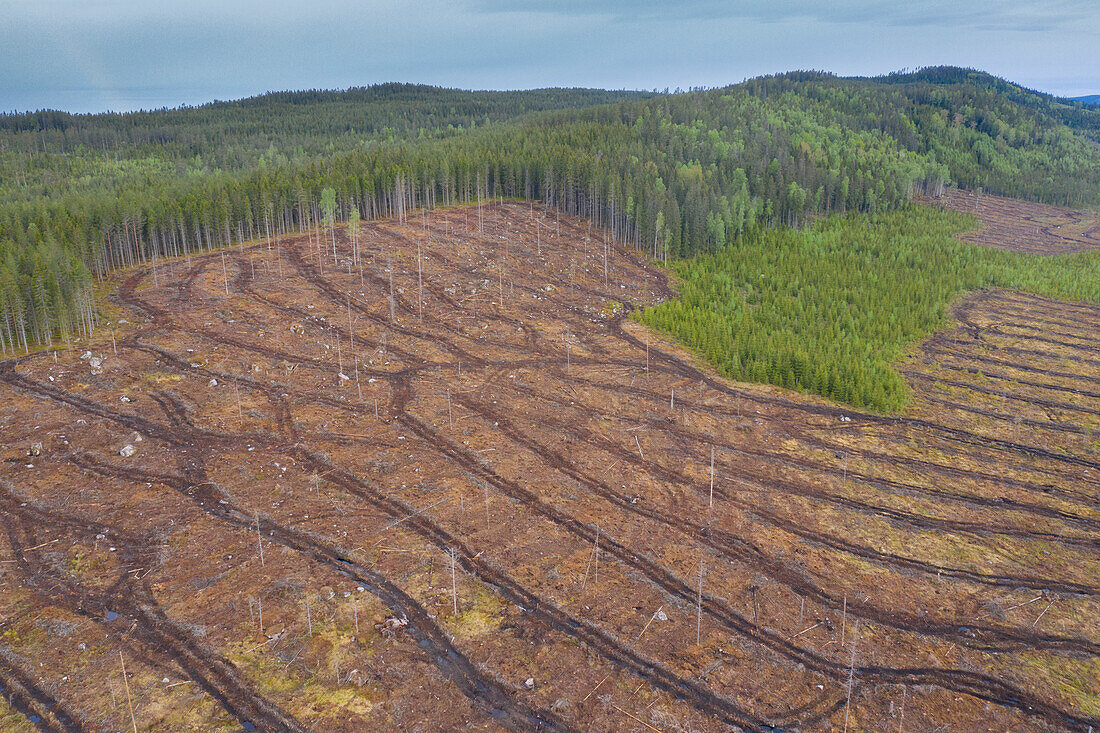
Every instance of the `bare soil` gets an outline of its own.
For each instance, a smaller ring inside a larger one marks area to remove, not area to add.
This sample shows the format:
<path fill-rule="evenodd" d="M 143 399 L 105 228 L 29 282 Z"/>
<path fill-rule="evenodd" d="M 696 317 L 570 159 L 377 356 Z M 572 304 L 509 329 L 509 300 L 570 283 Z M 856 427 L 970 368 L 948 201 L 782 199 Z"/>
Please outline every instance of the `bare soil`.
<path fill-rule="evenodd" d="M 926 204 L 975 215 L 981 223 L 980 228 L 961 237 L 964 241 L 986 246 L 1043 255 L 1052 255 L 1083 251 L 1100 247 L 1100 214 L 958 189 L 949 189 L 941 197 L 922 197 L 921 202 Z"/>
<path fill-rule="evenodd" d="M 627 318 L 631 310 L 674 295 L 663 274 L 577 220 L 523 204 L 504 203 L 366 224 L 359 266 L 344 232 L 310 234 L 141 267 L 118 276 L 110 324 L 90 342 L 0 362 L 0 688 L 0 725 L 7 730 L 499 730 L 1086 730 L 1100 726 L 1100 632 L 1100 308 L 1001 291 L 975 293 L 956 308 L 958 327 L 933 336 L 901 366 L 916 392 L 913 408 L 900 417 L 867 414 L 768 387 L 731 383 Z"/>

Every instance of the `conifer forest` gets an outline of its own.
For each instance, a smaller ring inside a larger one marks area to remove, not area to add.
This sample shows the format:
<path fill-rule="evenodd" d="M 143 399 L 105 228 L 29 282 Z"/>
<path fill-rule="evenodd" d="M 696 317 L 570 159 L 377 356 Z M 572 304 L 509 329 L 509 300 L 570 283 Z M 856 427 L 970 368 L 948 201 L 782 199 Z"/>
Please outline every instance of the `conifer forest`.
<path fill-rule="evenodd" d="M 1100 107 L 1044 93 L 975 69 L 941 66 L 868 77 L 795 70 L 718 87 L 643 91 L 578 88 L 478 91 L 406 83 L 283 92 L 175 108 L 82 114 L 51 110 L 0 114 L 0 728 L 5 731 L 379 730 L 736 731 L 1100 731 Z"/>

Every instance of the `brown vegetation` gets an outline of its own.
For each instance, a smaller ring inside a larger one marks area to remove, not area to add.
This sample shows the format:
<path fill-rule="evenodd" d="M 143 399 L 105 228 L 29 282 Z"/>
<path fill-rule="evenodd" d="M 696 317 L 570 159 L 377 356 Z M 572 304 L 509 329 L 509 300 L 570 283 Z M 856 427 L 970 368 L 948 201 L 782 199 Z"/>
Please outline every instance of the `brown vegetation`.
<path fill-rule="evenodd" d="M 940 197 L 919 197 L 923 203 L 975 215 L 982 225 L 978 230 L 964 234 L 961 239 L 976 244 L 1036 254 L 1049 255 L 1083 251 L 1100 247 L 1100 214 L 960 189 L 949 189 Z"/>
<path fill-rule="evenodd" d="M 116 730 L 139 729 L 392 730 L 518 729 L 599 730 L 984 730 L 1085 729 L 1100 724 L 1097 531 L 1100 520 L 1100 308 L 1001 292 L 982 292 L 959 304 L 959 329 L 935 335 L 903 366 L 918 396 L 901 418 L 866 414 L 768 388 L 729 383 L 625 318 L 631 309 L 672 295 L 662 273 L 616 248 L 583 221 L 510 202 L 370 223 L 359 237 L 360 263 L 346 239 L 312 235 L 171 262 L 128 272 L 120 282 L 114 319 L 130 320 L 78 349 L 42 352 L 0 363 L 0 579 L 0 679 L 13 728 L 35 714 L 49 730 Z"/>

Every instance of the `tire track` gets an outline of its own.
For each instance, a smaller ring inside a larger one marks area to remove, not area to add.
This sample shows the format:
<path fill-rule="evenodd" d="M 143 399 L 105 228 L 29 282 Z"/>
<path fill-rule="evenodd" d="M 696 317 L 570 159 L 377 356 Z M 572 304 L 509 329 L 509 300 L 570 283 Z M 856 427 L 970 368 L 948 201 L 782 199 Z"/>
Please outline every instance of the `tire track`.
<path fill-rule="evenodd" d="M 995 365 L 1025 372 L 1033 373 L 1075 381 L 1083 381 L 1100 385 L 1100 377 L 1069 373 L 1018 362 L 1014 362 L 974 353 L 965 352 L 949 346 L 941 339 L 933 336 L 927 344 L 923 347 L 926 353 L 934 354 Z"/>
<path fill-rule="evenodd" d="M 919 486 L 866 475 L 854 470 L 841 471 L 817 461 L 735 445 L 716 436 L 708 435 L 705 442 L 725 451 L 799 470 L 810 470 L 835 477 L 843 476 L 895 493 L 924 496 L 948 500 L 979 508 L 993 508 L 999 511 L 1017 511 L 1060 520 L 1094 532 L 1100 531 L 1100 522 L 1075 514 L 1028 502 L 1010 501 L 963 494 L 939 488 Z M 568 404 L 518 384 L 512 384 L 507 387 L 512 391 L 560 408 L 584 413 L 597 419 L 606 417 L 602 411 L 576 399 Z M 628 422 L 634 425 L 641 425 L 683 440 L 698 440 L 700 436 L 672 423 L 655 418 L 631 416 Z M 1004 484 L 1005 479 L 964 469 L 956 469 L 957 475 Z M 636 395 L 641 392 L 634 388 L 599 384 L 602 390 Z M 677 399 L 681 407 L 707 412 L 722 412 L 717 407 L 708 407 L 705 411 L 689 400 Z M 814 492 L 813 497 L 833 502 L 832 495 L 825 492 Z M 569 428 L 548 416 L 539 418 L 548 423 L 555 422 L 564 430 Z M 871 514 L 878 514 L 878 506 L 864 506 L 863 510 Z M 999 531 L 994 527 L 978 527 L 970 529 L 980 532 L 986 528 L 991 532 Z M 1096 546 L 1096 541 L 1088 540 L 1082 546 Z M 1047 538 L 1056 541 L 1062 538 L 1061 534 Z M 800 441 L 809 443 L 811 439 L 800 436 Z"/>
<path fill-rule="evenodd" d="M 452 645 L 447 635 L 418 602 L 380 574 L 361 565 L 353 559 L 351 553 L 304 532 L 292 529 L 242 511 L 230 496 L 208 481 L 200 464 L 192 462 L 187 478 L 160 474 L 115 465 L 86 453 L 71 457 L 74 464 L 104 476 L 134 482 L 162 484 L 191 500 L 205 513 L 250 534 L 259 520 L 260 529 L 268 539 L 292 550 L 312 562 L 326 567 L 356 582 L 381 601 L 398 617 L 408 619 L 407 628 L 419 646 L 443 675 L 496 723 L 513 730 L 538 730 L 567 731 L 572 729 L 554 714 L 533 709 L 520 702 L 498 682 L 484 675 Z"/>
<path fill-rule="evenodd" d="M 6 651 L 0 651 L 0 693 L 9 707 L 21 714 L 38 729 L 47 733 L 83 733 L 86 729 L 79 723 L 79 718 L 68 710 L 64 704 L 42 689 L 32 680 L 28 673 L 21 670 Z"/>
<path fill-rule="evenodd" d="M 562 473 L 627 513 L 677 530 L 686 537 L 705 546 L 722 558 L 743 562 L 786 585 L 798 594 L 814 598 L 834 611 L 841 608 L 842 600 L 828 594 L 797 572 L 770 557 L 750 542 L 715 528 L 701 525 L 635 502 L 633 497 L 617 492 L 608 484 L 576 468 L 561 454 L 546 448 L 497 412 L 481 411 L 484 420 L 500 423 L 496 426 L 513 441 L 536 455 Z M 1100 646 L 1085 639 L 1053 635 L 1041 636 L 1033 630 L 1026 632 L 971 624 L 959 625 L 938 624 L 893 610 L 885 612 L 856 598 L 844 602 L 848 612 L 874 622 L 906 632 L 940 636 L 977 648 L 999 651 L 1038 648 L 1057 650 L 1073 654 L 1100 654 Z M 970 581 L 976 581 L 963 571 L 879 553 L 833 539 L 819 539 L 817 534 L 803 530 L 800 535 L 809 542 L 839 549 L 854 547 L 848 551 L 867 560 L 896 565 L 901 569 L 936 576 L 940 573 Z M 784 531 L 792 532 L 793 522 L 717 490 L 715 494 L 745 511 L 762 517 Z M 666 469 L 652 474 L 688 487 L 702 499 L 706 494 L 689 478 Z M 1025 579 L 1030 585 L 1013 584 L 1006 587 L 1029 587 L 1056 588 L 1059 582 L 1046 579 Z M 614 450 L 617 460 L 641 465 L 640 459 L 628 450 Z M 590 434 L 576 436 L 578 440 L 608 448 L 599 437 Z M 975 582 L 996 583 L 988 575 Z M 1074 587 L 1065 592 L 1076 593 L 1078 588 Z M 981 639 L 976 638 L 974 631 L 980 632 Z"/>
<path fill-rule="evenodd" d="M 940 366 L 955 372 L 961 372 L 972 375 L 980 375 L 987 378 L 1045 390 L 1066 393 L 1100 400 L 1100 392 L 1093 392 L 1076 387 L 1072 387 L 1046 382 L 1038 382 L 1021 379 L 1004 373 L 964 366 L 953 363 L 935 362 Z"/>
<path fill-rule="evenodd" d="M 1073 730 L 1085 731 L 1089 726 L 1100 726 L 1100 720 L 1063 710 L 1001 680 L 980 673 L 939 668 L 895 668 L 871 665 L 854 668 L 861 679 L 883 684 L 932 685 L 1020 710 Z M 481 479 L 506 495 L 521 501 L 530 508 L 589 544 L 595 541 L 595 528 L 564 514 L 514 483 L 498 475 L 480 461 L 419 420 L 403 412 L 397 419 L 434 449 L 460 465 L 471 475 Z M 752 623 L 708 593 L 702 595 L 702 611 L 729 631 L 758 643 L 792 663 L 799 664 L 841 683 L 847 680 L 849 667 L 798 646 L 776 633 Z M 612 537 L 600 532 L 601 550 L 633 569 L 663 591 L 693 606 L 696 600 L 696 591 L 691 585 L 648 558 L 629 549 Z M 422 514 L 413 519 L 427 521 Z M 802 721 L 806 726 L 815 721 Z"/>
<path fill-rule="evenodd" d="M 1082 405 L 1040 398 L 1009 391 L 995 389 L 911 369 L 901 370 L 903 375 L 912 379 L 917 379 L 930 383 L 940 382 L 946 385 L 980 393 L 1044 407 L 1100 416 L 1100 409 L 1090 408 Z M 1080 427 L 1072 426 L 1078 429 L 1070 432 L 1080 432 Z"/>
<path fill-rule="evenodd" d="M 982 435 L 959 428 L 955 428 L 918 418 L 885 416 L 822 404 L 800 403 L 786 398 L 755 394 L 729 387 L 676 357 L 650 345 L 650 354 L 674 366 L 675 370 L 684 377 L 705 384 L 718 392 L 760 403 L 790 408 L 800 412 L 835 417 L 846 416 L 869 423 L 883 425 L 894 425 L 924 429 L 941 435 L 945 438 L 963 444 L 997 449 L 1100 470 L 1100 462 L 1082 458 L 1078 456 L 1057 453 L 1040 447 Z M 646 348 L 637 338 L 623 331 L 621 323 L 629 309 L 625 310 L 608 324 L 613 334 L 637 347 Z M 1050 372 L 1059 376 L 1073 376 Z M 1100 377 L 1093 380 L 1100 383 Z M 977 359 L 982 357 L 970 356 Z"/>
<path fill-rule="evenodd" d="M 19 569 L 26 583 L 36 588 L 53 603 L 62 602 L 73 612 L 100 623 L 112 611 L 133 621 L 133 631 L 147 647 L 175 662 L 182 671 L 246 728 L 251 724 L 263 730 L 303 733 L 307 730 L 286 712 L 251 689 L 233 663 L 203 647 L 195 636 L 167 617 L 145 584 L 132 579 L 131 569 L 155 567 L 156 563 L 146 543 L 105 526 L 101 521 L 93 524 L 18 499 L 6 490 L 0 495 L 10 543 Z M 67 530 L 70 534 L 87 542 L 94 542 L 98 535 L 105 535 L 123 558 L 116 580 L 106 589 L 99 591 L 28 557 L 22 549 L 35 539 L 33 526 Z"/>
<path fill-rule="evenodd" d="M 392 392 L 392 401 L 389 415 L 384 418 L 384 422 L 392 422 L 405 428 L 409 427 L 409 420 L 419 422 L 425 433 L 417 436 L 416 442 L 445 456 L 445 460 L 460 471 L 470 476 L 476 481 L 491 485 L 506 495 L 527 503 L 523 497 L 526 490 L 517 484 L 506 490 L 493 481 L 507 481 L 476 455 L 452 442 L 448 442 L 443 435 L 407 412 L 408 407 L 416 400 L 423 399 L 417 388 L 421 386 L 416 381 L 418 377 L 432 375 L 437 372 L 443 379 L 443 370 L 455 368 L 459 363 L 482 372 L 480 381 L 496 379 L 503 381 L 504 376 L 500 370 L 511 368 L 553 369 L 559 371 L 565 366 L 566 352 L 547 342 L 538 329 L 531 327 L 523 328 L 523 323 L 502 312 L 496 312 L 490 309 L 477 316 L 508 325 L 520 324 L 524 334 L 523 342 L 493 337 L 479 343 L 471 341 L 470 351 L 477 353 L 486 345 L 492 344 L 496 348 L 511 350 L 521 349 L 530 354 L 538 354 L 541 358 L 507 360 L 482 358 L 480 364 L 460 343 L 466 336 L 440 322 L 432 320 L 426 312 L 425 317 L 425 328 L 431 328 L 445 333 L 425 333 L 423 329 L 417 329 L 410 326 L 401 327 L 404 331 L 394 328 L 395 324 L 389 324 L 387 319 L 379 315 L 372 318 L 368 315 L 368 320 L 399 335 L 413 339 L 424 340 L 437 345 L 452 357 L 450 362 L 443 361 L 431 363 L 419 361 L 412 356 L 412 352 L 407 352 L 406 364 L 396 371 L 386 371 L 374 375 L 388 384 Z M 300 463 L 308 464 L 319 472 L 329 466 L 339 470 L 332 470 L 326 473 L 327 480 L 341 487 L 351 495 L 371 503 L 389 517 L 405 519 L 413 509 L 402 502 L 393 503 L 374 486 L 342 468 L 308 446 L 298 443 L 299 438 L 295 429 L 291 406 L 297 398 L 289 395 L 303 395 L 302 399 L 308 399 L 310 403 L 341 410 L 350 415 L 368 416 L 365 406 L 346 403 L 326 394 L 324 384 L 316 390 L 304 392 L 293 390 L 287 385 L 272 381 L 267 383 L 227 372 L 206 369 L 194 370 L 188 369 L 186 364 L 181 364 L 178 357 L 173 356 L 175 366 L 184 374 L 219 374 L 240 384 L 242 388 L 246 385 L 266 396 L 274 412 L 273 423 L 279 434 L 278 436 L 255 432 L 251 433 L 220 433 L 195 426 L 183 401 L 170 392 L 163 392 L 153 395 L 153 399 L 158 402 L 167 417 L 170 427 L 157 422 L 165 431 L 176 435 L 177 442 L 169 445 L 174 452 L 180 452 L 189 457 L 190 465 L 182 478 L 169 476 L 168 479 L 181 481 L 180 485 L 171 487 L 178 491 L 195 493 L 196 481 L 206 478 L 200 463 L 195 457 L 203 452 L 214 452 L 224 448 L 229 448 L 246 440 L 255 445 L 258 449 L 283 452 L 298 458 Z M 810 724 L 819 722 L 839 710 L 842 705 L 842 696 L 835 695 L 835 690 L 824 692 L 819 696 L 812 694 L 806 704 L 798 706 L 796 710 L 771 720 L 766 720 L 750 715 L 733 701 L 721 696 L 706 697 L 715 694 L 701 680 L 697 683 L 679 677 L 652 660 L 646 659 L 614 637 L 608 635 L 597 625 L 572 617 L 540 598 L 531 590 L 517 584 L 508 577 L 504 570 L 486 562 L 473 554 L 463 545 L 462 566 L 474 576 L 487 583 L 503 596 L 527 609 L 532 605 L 535 610 L 530 610 L 540 621 L 588 645 L 617 666 L 639 676 L 655 675 L 659 682 L 655 686 L 672 694 L 684 697 L 693 707 L 718 717 L 729 725 L 739 725 L 753 729 L 768 729 L 768 726 Z M 1086 723 L 1093 724 L 1092 720 L 1080 714 L 1069 711 L 1060 710 L 1056 705 L 1048 705 L 1030 711 L 1032 698 L 1018 696 L 1019 690 L 994 678 L 987 678 L 983 676 L 969 677 L 965 670 L 931 670 L 920 668 L 900 670 L 896 668 L 870 666 L 857 670 L 860 678 L 856 685 L 857 689 L 862 689 L 879 684 L 895 684 L 889 680 L 899 680 L 896 684 L 929 684 L 943 687 L 942 682 L 949 686 L 945 688 L 955 690 L 967 694 L 975 694 L 983 699 L 990 700 L 1015 708 L 1030 714 L 1036 714 L 1048 721 L 1057 725 L 1063 725 L 1073 729 L 1083 729 Z M 1004 460 L 998 453 L 1022 454 L 1058 464 L 1068 463 L 1065 473 L 1057 473 L 1048 468 L 1028 467 L 1027 470 L 1044 475 L 1057 475 L 1065 478 L 1074 467 L 1081 466 L 1070 461 L 1068 462 L 1059 454 L 1042 455 L 1027 451 L 1044 450 L 1035 446 L 1025 446 L 984 436 L 931 421 L 916 423 L 911 420 L 905 422 L 880 420 L 873 416 L 850 410 L 838 408 L 834 411 L 822 411 L 818 405 L 800 405 L 795 402 L 777 398 L 742 393 L 727 387 L 724 391 L 728 394 L 742 396 L 759 404 L 769 404 L 778 407 L 779 416 L 769 415 L 769 419 L 799 421 L 799 417 L 792 418 L 784 413 L 794 413 L 795 415 L 818 414 L 824 417 L 836 417 L 842 415 L 849 415 L 866 425 L 879 424 L 889 427 L 901 426 L 912 428 L 917 431 L 926 430 L 935 435 L 963 446 L 978 446 L 981 450 L 975 453 L 984 454 L 983 458 L 1000 463 Z M 792 645 L 793 649 L 784 647 L 776 640 L 766 636 L 770 632 L 766 629 L 760 629 L 732 610 L 720 599 L 707 595 L 703 607 L 704 612 L 726 628 L 737 628 L 738 623 L 743 624 L 742 630 L 734 633 L 744 635 L 748 639 L 776 652 L 780 658 L 800 664 L 803 653 L 808 654 L 811 664 L 807 669 L 814 669 L 813 664 L 824 665 L 822 674 L 834 681 L 837 688 L 846 681 L 848 672 L 847 667 L 841 662 L 834 662 L 828 658 Z M 699 541 L 712 542 L 707 546 L 717 553 L 716 547 L 728 547 L 726 551 L 731 557 L 737 553 L 752 567 L 763 567 L 777 575 L 789 572 L 791 582 L 810 583 L 800 574 L 774 562 L 774 558 L 767 557 L 760 548 L 737 538 L 712 531 Z M 567 320 L 582 336 L 589 331 L 600 333 L 603 329 L 591 329 L 591 323 L 597 320 L 594 313 L 578 306 L 572 301 L 566 298 L 563 290 L 545 298 L 546 303 L 532 304 L 532 311 L 538 311 L 538 315 Z M 338 314 L 345 305 L 348 295 L 338 291 L 338 286 L 324 276 L 317 270 L 303 260 L 298 250 L 293 248 L 288 252 L 280 255 L 298 263 L 298 272 L 318 290 L 324 299 L 335 305 Z M 990 642 L 988 648 L 992 649 L 999 644 L 998 650 L 1029 648 L 1038 645 L 1046 649 L 1054 649 L 1067 638 L 1039 632 L 1032 634 L 1021 635 L 1022 645 L 1018 647 L 1014 646 L 1017 640 L 1012 638 L 1013 630 L 1004 631 L 999 629 L 993 630 L 1002 635 Z M 136 285 L 141 281 L 136 276 L 126 282 L 120 292 L 120 297 L 124 298 L 129 304 L 150 316 L 156 325 L 163 327 L 170 323 L 164 310 L 151 301 L 143 301 L 136 295 Z M 945 490 L 937 493 L 935 488 L 929 490 L 900 483 L 883 480 L 877 480 L 876 486 L 888 486 L 897 491 L 924 491 L 925 495 L 966 502 L 970 501 L 969 506 L 978 506 L 991 509 L 998 508 L 989 500 L 979 497 L 967 497 L 966 495 Z M 456 539 L 428 517 L 419 517 L 407 524 L 411 528 L 415 528 L 417 534 L 423 539 L 442 549 L 449 549 L 448 541 L 453 544 Z M 654 563 L 652 569 L 656 578 L 643 572 L 641 574 L 645 580 L 659 588 L 667 590 L 661 583 L 666 582 L 680 591 L 687 589 L 687 596 L 672 594 L 688 603 L 694 605 L 695 599 L 691 583 L 678 578 L 670 571 Z M 689 379 L 706 384 L 706 379 L 701 380 L 689 371 L 685 371 L 686 364 L 681 360 L 660 361 L 660 350 L 656 350 L 657 364 L 650 364 L 650 371 L 664 373 Z M 1036 504 L 1030 504 L 1026 506 L 1008 506 L 1012 511 L 1029 512 L 1042 516 L 1047 516 L 1071 523 L 1088 522 L 1083 518 L 1064 512 L 1060 514 L 1056 510 Z M 572 364 L 593 369 L 610 369 L 613 362 L 618 366 L 640 371 L 642 363 L 623 359 L 583 359 L 573 359 Z M 334 569 L 338 569 L 336 564 L 343 565 L 355 561 L 336 545 L 328 545 L 327 541 L 304 533 L 297 533 L 330 549 L 332 553 L 327 560 L 315 559 L 318 563 L 325 562 Z M 256 297 L 261 301 L 265 300 L 256 290 L 257 284 L 246 277 L 242 280 L 246 266 L 241 258 L 237 258 L 238 276 L 234 278 L 234 288 L 249 297 Z M 574 522 L 566 529 L 582 542 L 587 543 L 592 540 L 592 528 L 584 524 L 577 518 L 561 512 L 558 517 L 562 522 Z M 1066 495 L 1073 495 L 1079 499 L 1080 495 L 1072 490 L 1056 486 L 1047 487 L 1028 481 L 1009 479 L 1009 485 L 1018 485 L 1023 490 Z M 837 505 L 848 511 L 876 514 L 880 508 L 888 508 L 846 497 L 838 497 L 844 501 Z M 69 407 L 81 410 L 91 405 L 98 406 L 103 412 L 101 418 L 116 421 L 127 418 L 127 413 L 118 412 L 90 401 L 84 404 L 67 403 Z M 446 293 L 438 294 L 435 281 L 426 283 L 428 291 L 432 293 L 432 297 L 460 312 L 465 312 L 457 301 L 443 297 Z M 237 339 L 237 343 L 226 344 L 241 349 L 248 353 L 264 354 L 269 347 L 264 344 L 252 344 L 242 339 Z M 581 284 L 578 292 L 602 299 L 623 297 L 617 290 L 609 293 Z M 622 321 L 629 313 L 631 306 L 628 305 L 621 314 L 604 322 L 612 333 L 618 329 L 622 341 Z M 433 259 L 440 259 L 447 271 L 454 270 L 476 274 L 476 269 L 465 268 L 435 252 Z M 954 526 L 980 534 L 991 529 L 979 523 L 961 523 L 953 518 Z M 906 512 L 887 517 L 888 522 L 910 523 L 915 518 L 920 521 L 925 521 L 918 516 Z M 690 482 L 690 477 L 674 468 L 669 469 L 659 464 L 639 466 L 644 470 L 661 472 L 669 470 Z M 27 382 L 21 386 L 26 391 L 30 391 L 47 399 L 53 399 L 51 395 L 40 390 L 35 391 L 40 385 L 27 377 Z M 977 476 L 979 472 L 970 472 L 962 469 L 963 473 L 952 474 L 950 466 L 940 466 L 935 469 L 941 475 Z M 169 353 L 157 347 L 140 343 L 136 338 L 133 343 L 133 347 L 143 349 L 152 353 Z M 215 492 L 208 495 L 202 492 L 215 491 L 212 487 L 201 488 L 200 493 L 204 498 L 198 500 L 203 503 L 216 503 Z M 610 353 L 599 345 L 607 341 L 590 336 L 589 341 L 593 346 L 593 352 L 603 354 Z M 356 313 L 370 314 L 370 305 L 357 299 L 353 306 Z M 672 516 L 671 522 L 682 522 L 685 533 L 699 530 L 699 526 Z M 488 237 L 483 241 L 478 239 L 479 245 L 495 250 L 501 244 Z M 823 595 L 819 602 L 828 607 L 834 607 L 836 599 L 818 589 Z M 671 293 L 666 281 L 657 275 L 658 289 L 665 293 Z M 1074 649 L 1070 646 L 1061 650 L 1070 653 L 1084 652 L 1094 655 L 1095 649 Z M 401 299 L 404 314 L 412 313 L 415 319 L 416 309 L 412 309 L 407 300 Z M 605 541 L 614 543 L 621 552 L 629 554 L 630 550 L 617 544 L 614 538 L 601 538 L 601 546 Z M 643 568 L 648 568 L 646 562 L 653 562 L 644 556 L 635 556 L 635 562 Z M 372 273 L 372 285 L 384 289 L 387 284 Z M 318 362 L 318 368 L 334 373 L 336 364 L 329 365 L 325 362 Z M 313 438 L 328 441 L 328 433 L 319 430 L 311 434 Z M 597 446 L 603 449 L 614 448 L 621 451 L 622 447 L 612 441 Z M 288 315 L 289 311 L 281 310 L 279 306 L 268 299 L 267 305 L 281 314 Z M 672 425 L 667 432 L 672 436 L 680 435 L 687 431 L 680 431 L 678 426 Z M 967 645 L 976 648 L 984 648 L 985 640 L 979 641 L 971 640 Z M 884 462 L 894 463 L 888 454 L 875 454 L 869 451 L 868 455 L 877 455 Z M 299 543 L 300 553 L 312 547 L 312 551 L 321 552 L 319 548 Z M 390 232 L 385 235 L 392 239 L 408 238 L 397 232 Z M 274 535 L 278 530 L 276 525 L 268 526 L 266 522 L 263 529 Z M 720 415 L 722 411 L 700 406 L 698 410 Z M 253 516 L 247 515 L 243 519 L 249 524 L 241 528 L 246 532 L 253 521 Z M 639 354 L 641 342 L 635 338 L 633 345 L 633 353 Z M 880 670 L 869 676 L 864 680 L 865 669 Z M 9 369 L 15 377 L 24 378 L 13 366 Z M 328 328 L 339 328 L 337 319 L 333 319 L 333 324 L 326 324 Z M 522 293 L 528 292 L 528 286 L 517 283 Z M 191 284 L 197 277 L 194 267 L 188 276 L 195 275 L 190 279 Z M 941 624 L 945 633 L 952 632 L 948 624 Z M 297 541 L 297 534 L 284 539 L 288 542 Z M 988 481 L 995 484 L 1000 477 L 989 476 Z M 487 472 L 484 476 L 476 472 L 479 466 Z M 312 377 L 312 373 L 307 371 L 304 376 L 307 380 Z M 828 441 L 819 441 L 818 445 L 824 448 Z M 1079 643 L 1080 640 L 1069 639 L 1070 644 Z M 201 338 L 203 334 L 196 329 L 194 333 Z M 954 632 L 958 635 L 966 633 L 961 629 Z M 937 526 L 930 529 L 943 530 L 944 526 Z M 567 221 L 565 229 L 570 232 L 570 225 Z M 499 213 L 503 216 L 507 213 L 503 208 Z M 917 466 L 916 461 L 904 465 Z M 586 473 L 588 479 L 599 480 Z M 537 496 L 527 494 L 527 496 L 539 500 Z M 812 595 L 814 589 L 810 588 L 807 594 Z M 455 455 L 448 455 L 447 451 L 453 451 Z M 805 490 L 805 485 L 795 487 Z M 621 252 L 621 248 L 615 246 L 616 251 Z M 454 335 L 455 339 L 449 338 L 450 333 Z M 808 538 L 804 538 L 808 543 L 813 541 Z M 934 627 L 938 622 L 929 622 Z M 579 289 L 573 288 L 574 295 Z M 780 460 L 773 456 L 770 460 Z M 508 491 L 515 491 L 515 494 L 509 494 Z M 582 227 L 576 231 L 584 232 Z M 952 449 L 943 448 L 950 453 Z M 359 338 L 362 344 L 367 342 Z M 145 481 L 143 477 L 135 479 Z M 285 530 L 292 533 L 297 530 Z M 978 631 L 983 631 L 987 627 L 983 627 Z M 547 268 L 549 273 L 554 268 Z M 292 357 L 296 362 L 299 357 Z M 740 719 L 742 723 L 733 722 Z M 876 608 L 874 612 L 882 612 Z M 283 392 L 289 393 L 284 397 Z"/>

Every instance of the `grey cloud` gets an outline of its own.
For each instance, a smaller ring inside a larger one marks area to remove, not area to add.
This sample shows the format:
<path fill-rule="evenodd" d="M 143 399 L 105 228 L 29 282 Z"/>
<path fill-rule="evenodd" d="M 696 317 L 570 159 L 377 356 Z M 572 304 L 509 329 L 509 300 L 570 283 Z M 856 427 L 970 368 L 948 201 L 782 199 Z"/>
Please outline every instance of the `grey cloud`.
<path fill-rule="evenodd" d="M 796 20 L 824 23 L 878 23 L 893 26 L 919 26 L 963 23 L 976 29 L 996 29 L 1026 31 L 1046 31 L 1086 20 L 1095 21 L 1100 15 L 1096 0 L 1004 0 L 995 3 L 979 0 L 920 0 L 904 3 L 876 0 L 840 0 L 833 2 L 806 0 L 688 0 L 681 2 L 667 2 L 660 0 L 559 0 L 555 2 L 543 2 L 539 0 L 474 0 L 472 8 L 493 13 L 532 13 L 579 16 L 600 16 L 621 21 L 681 21 L 737 19 L 773 22 Z"/>
<path fill-rule="evenodd" d="M 877 74 L 900 68 L 944 63 L 979 67 L 1039 89 L 1080 93 L 1100 90 L 1100 60 L 1095 40 L 1100 34 L 1100 11 L 1095 0 L 1002 0 L 994 12 L 972 0 L 838 0 L 827 6 L 802 0 L 719 2 L 715 0 L 562 0 L 555 2 L 528 0 L 315 0 L 311 3 L 286 0 L 0 0 L 0 109 L 53 107 L 84 111 L 197 103 L 290 88 L 334 88 L 396 80 L 475 88 L 524 88 L 555 85 L 648 88 L 726 85 L 750 76 L 799 68 L 827 69 L 842 74 Z"/>

